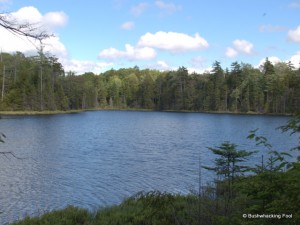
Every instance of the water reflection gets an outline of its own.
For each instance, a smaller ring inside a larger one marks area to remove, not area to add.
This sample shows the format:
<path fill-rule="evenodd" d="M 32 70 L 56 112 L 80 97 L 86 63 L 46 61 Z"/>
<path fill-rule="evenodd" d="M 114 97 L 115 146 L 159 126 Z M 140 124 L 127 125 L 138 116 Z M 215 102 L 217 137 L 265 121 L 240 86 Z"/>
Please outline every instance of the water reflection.
<path fill-rule="evenodd" d="M 177 193 L 187 193 L 198 188 L 198 171 L 200 153 L 203 164 L 210 165 L 213 161 L 213 157 L 206 147 L 219 145 L 224 141 L 229 140 L 246 149 L 253 149 L 254 144 L 245 139 L 249 130 L 260 128 L 260 134 L 270 137 L 271 142 L 280 149 L 285 149 L 298 143 L 296 137 L 290 137 L 274 130 L 278 126 L 285 124 L 289 118 L 283 117 L 228 115 L 223 115 L 192 113 L 134 112 L 104 111 L 65 115 L 15 117 L 15 119 L 0 119 L 0 128 L 8 137 L 5 144 L 0 146 L 2 151 L 13 151 L 16 155 L 27 158 L 23 160 L 0 158 L 0 212 L 0 224 L 22 218 L 26 215 L 34 215 L 45 211 L 62 208 L 70 204 L 94 210 L 99 207 L 120 203 L 123 199 L 140 191 L 158 190 Z M 202 179 L 204 183 L 212 180 L 211 174 L 206 171 L 202 171 Z"/>

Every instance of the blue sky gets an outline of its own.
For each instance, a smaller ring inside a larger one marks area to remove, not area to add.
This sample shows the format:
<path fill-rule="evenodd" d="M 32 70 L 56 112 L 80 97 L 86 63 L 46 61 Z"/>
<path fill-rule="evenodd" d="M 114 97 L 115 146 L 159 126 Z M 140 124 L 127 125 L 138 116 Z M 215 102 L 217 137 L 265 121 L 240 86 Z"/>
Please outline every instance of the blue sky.
<path fill-rule="evenodd" d="M 176 69 L 180 66 L 185 66 L 191 71 L 201 72 L 209 69 L 215 60 L 220 61 L 223 67 L 230 67 L 231 63 L 235 61 L 249 63 L 257 67 L 267 56 L 272 62 L 285 61 L 292 61 L 296 67 L 299 67 L 300 57 L 300 0 L 229 0 L 225 1 L 215 0 L 163 0 L 140 1 L 118 0 L 109 0 L 105 1 L 87 0 L 83 1 L 59 0 L 46 1 L 36 0 L 0 0 L 0 8 L 3 13 L 11 13 L 18 19 L 42 24 L 43 28 L 57 36 L 45 42 L 46 50 L 59 58 L 67 71 L 71 70 L 78 74 L 90 71 L 97 73 L 112 69 L 125 68 L 137 65 L 141 68 L 153 68 L 161 70 L 167 70 Z M 13 52 L 18 50 L 27 53 L 35 51 L 35 47 L 26 40 L 10 36 L 5 30 L 0 29 L 0 47 L 5 51 Z"/>

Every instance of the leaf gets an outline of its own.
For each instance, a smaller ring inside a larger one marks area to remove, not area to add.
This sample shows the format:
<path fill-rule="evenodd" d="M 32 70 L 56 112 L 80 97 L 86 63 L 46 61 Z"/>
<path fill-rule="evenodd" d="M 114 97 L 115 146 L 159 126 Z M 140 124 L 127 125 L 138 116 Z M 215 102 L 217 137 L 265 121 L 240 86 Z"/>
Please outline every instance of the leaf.
<path fill-rule="evenodd" d="M 251 134 L 246 138 L 249 139 L 253 139 L 255 136 L 255 134 L 251 133 L 253 134 Z"/>
<path fill-rule="evenodd" d="M 284 156 L 292 157 L 292 155 L 286 152 L 282 152 L 281 155 L 286 155 Z"/>

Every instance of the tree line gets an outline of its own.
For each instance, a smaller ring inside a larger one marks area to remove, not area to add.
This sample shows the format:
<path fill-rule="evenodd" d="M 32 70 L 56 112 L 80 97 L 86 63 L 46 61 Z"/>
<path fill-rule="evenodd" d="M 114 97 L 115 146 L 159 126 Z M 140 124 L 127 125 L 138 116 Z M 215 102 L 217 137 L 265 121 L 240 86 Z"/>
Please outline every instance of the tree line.
<path fill-rule="evenodd" d="M 228 112 L 280 113 L 294 113 L 300 106 L 300 69 L 296 70 L 291 63 L 278 63 L 274 65 L 267 58 L 261 68 L 256 68 L 246 63 L 233 62 L 229 68 L 222 68 L 221 63 L 217 61 L 213 63 L 211 72 L 189 74 L 187 68 L 181 67 L 172 71 L 160 71 L 152 69 L 140 69 L 136 66 L 132 68 L 123 68 L 116 70 L 112 69 L 100 74 L 95 74 L 90 72 L 78 75 L 72 72 L 65 72 L 63 67 L 56 57 L 49 56 L 41 49 L 36 56 L 27 56 L 19 52 L 13 54 L 1 53 L 0 69 L 1 95 L 0 110 L 17 111 L 69 110 L 88 109 L 116 109 L 127 108 L 161 110 L 182 110 Z"/>

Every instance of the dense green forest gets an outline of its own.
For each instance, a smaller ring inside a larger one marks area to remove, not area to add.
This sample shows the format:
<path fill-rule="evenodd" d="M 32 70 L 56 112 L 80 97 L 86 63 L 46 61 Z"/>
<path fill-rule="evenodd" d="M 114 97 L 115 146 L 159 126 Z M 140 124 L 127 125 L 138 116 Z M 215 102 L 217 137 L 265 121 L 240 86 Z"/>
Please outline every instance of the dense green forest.
<path fill-rule="evenodd" d="M 72 72 L 65 72 L 63 67 L 56 57 L 45 55 L 41 50 L 37 56 L 28 57 L 19 52 L 13 54 L 1 53 L 0 76 L 1 98 L 0 111 L 29 111 L 90 109 L 127 108 L 159 110 L 178 110 L 234 112 L 275 113 L 294 113 L 300 106 L 300 69 L 296 70 L 290 63 L 280 63 L 273 65 L 267 58 L 264 64 L 258 69 L 246 63 L 233 62 L 230 68 L 223 68 L 218 60 L 212 64 L 212 71 L 201 74 L 189 74 L 185 67 L 181 67 L 174 71 L 161 71 L 146 69 L 141 70 L 137 67 L 117 70 L 112 69 L 100 74 L 88 73 L 81 75 L 76 75 Z"/>

